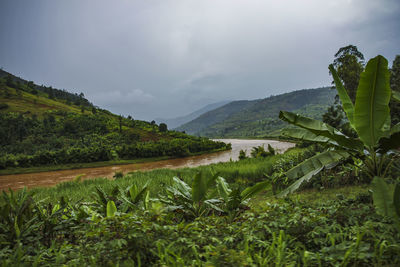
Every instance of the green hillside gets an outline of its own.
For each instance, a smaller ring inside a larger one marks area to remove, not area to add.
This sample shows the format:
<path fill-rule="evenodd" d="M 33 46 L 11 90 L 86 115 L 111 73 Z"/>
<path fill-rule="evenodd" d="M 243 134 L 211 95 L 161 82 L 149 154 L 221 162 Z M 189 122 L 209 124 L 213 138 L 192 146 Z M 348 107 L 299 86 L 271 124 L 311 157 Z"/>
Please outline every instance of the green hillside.
<path fill-rule="evenodd" d="M 178 157 L 228 148 L 226 144 L 188 135 L 180 132 L 169 131 L 165 124 L 158 125 L 154 122 L 148 122 L 134 119 L 130 116 L 126 117 L 115 115 L 108 111 L 95 106 L 86 99 L 83 94 L 73 94 L 66 91 L 44 86 L 38 86 L 1 70 L 0 75 L 0 169 L 82 163 L 105 161 L 117 161 L 159 157 Z"/>
<path fill-rule="evenodd" d="M 185 131 L 191 134 L 197 134 L 202 131 L 213 125 L 220 123 L 228 119 L 229 117 L 242 110 L 253 105 L 255 101 L 249 101 L 246 100 L 242 101 L 234 101 L 214 110 L 207 112 L 195 119 L 177 128 L 177 130 L 181 131 Z"/>
<path fill-rule="evenodd" d="M 250 137 L 277 136 L 282 128 L 288 126 L 278 118 L 279 110 L 286 110 L 295 112 L 315 118 L 320 119 L 327 109 L 333 102 L 336 93 L 328 87 L 313 89 L 306 89 L 292 92 L 257 100 L 249 101 L 234 101 L 224 106 L 209 112 L 188 123 L 183 125 L 177 129 L 192 134 L 210 137 Z"/>

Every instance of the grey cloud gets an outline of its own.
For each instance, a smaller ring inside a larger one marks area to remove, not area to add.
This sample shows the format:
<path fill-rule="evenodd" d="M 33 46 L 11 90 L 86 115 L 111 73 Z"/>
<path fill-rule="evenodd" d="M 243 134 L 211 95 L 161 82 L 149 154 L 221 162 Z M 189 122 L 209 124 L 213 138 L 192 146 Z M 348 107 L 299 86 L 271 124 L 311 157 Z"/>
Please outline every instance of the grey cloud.
<path fill-rule="evenodd" d="M 210 103 L 228 99 L 254 99 L 298 89 L 316 87 L 330 84 L 327 67 L 340 47 L 350 44 L 357 45 L 367 58 L 382 54 L 392 61 L 399 50 L 400 1 L 394 0 L 370 1 L 360 0 L 304 0 L 272 1 L 190 0 L 122 1 L 114 2 L 102 0 L 82 1 L 78 0 L 62 1 L 40 0 L 35 1 L 3 0 L 0 9 L 0 34 L 7 37 L 7 42 L 0 42 L 0 64 L 4 69 L 36 82 L 83 93 L 94 103 L 115 112 L 149 120 L 158 117 L 170 117 L 183 115 Z"/>

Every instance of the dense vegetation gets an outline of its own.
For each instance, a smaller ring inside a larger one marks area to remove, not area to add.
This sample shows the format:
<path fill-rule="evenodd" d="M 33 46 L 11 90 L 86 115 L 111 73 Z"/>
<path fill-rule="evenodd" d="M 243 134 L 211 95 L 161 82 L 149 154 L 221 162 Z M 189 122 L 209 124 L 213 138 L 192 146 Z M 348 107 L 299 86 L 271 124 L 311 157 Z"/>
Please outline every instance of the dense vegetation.
<path fill-rule="evenodd" d="M 286 127 L 285 123 L 278 119 L 278 115 L 280 110 L 284 109 L 317 119 L 321 119 L 326 110 L 334 101 L 335 91 L 325 88 L 302 90 L 292 92 L 257 100 L 247 101 L 235 101 L 214 110 L 207 112 L 196 119 L 177 128 L 177 130 L 186 131 L 187 133 L 211 137 L 253 137 L 276 136 L 280 136 L 280 130 Z"/>
<path fill-rule="evenodd" d="M 151 265 L 184 266 L 192 265 L 231 266 L 340 266 L 396 265 L 400 263 L 400 235 L 389 219 L 375 213 L 368 187 L 362 181 L 345 177 L 354 175 L 345 165 L 341 166 L 341 174 L 326 178 L 314 177 L 312 181 L 303 185 L 303 189 L 315 188 L 285 199 L 275 199 L 271 194 L 271 183 L 278 188 L 291 183 L 290 181 L 265 181 L 264 173 L 269 177 L 286 170 L 312 156 L 318 149 L 311 147 L 307 149 L 294 149 L 283 155 L 253 158 L 190 169 L 172 170 L 157 170 L 149 172 L 136 172 L 115 180 L 99 179 L 63 183 L 51 188 L 39 188 L 29 192 L 23 191 L 11 194 L 3 194 L 0 204 L 0 241 L 2 245 L 0 259 L 4 265 L 38 265 L 147 266 Z M 263 189 L 267 190 L 262 196 L 254 198 L 254 194 Z M 252 201 L 245 200 L 249 196 L 253 196 Z M 328 191 L 318 191 L 322 186 Z M 201 181 L 209 181 L 202 185 Z"/>
<path fill-rule="evenodd" d="M 61 90 L 36 85 L 31 82 L 26 82 L 9 74 L 0 79 L 0 98 L 1 102 L 0 119 L 0 170 L 12 167 L 27 167 L 45 165 L 55 165 L 71 163 L 78 163 L 166 156 L 173 157 L 180 157 L 207 151 L 226 149 L 226 144 L 219 142 L 214 142 L 205 138 L 200 138 L 173 131 L 168 131 L 167 125 L 163 123 L 159 125 L 134 119 L 130 117 L 117 116 L 105 110 L 97 108 L 84 98 L 83 94 L 77 95 Z"/>

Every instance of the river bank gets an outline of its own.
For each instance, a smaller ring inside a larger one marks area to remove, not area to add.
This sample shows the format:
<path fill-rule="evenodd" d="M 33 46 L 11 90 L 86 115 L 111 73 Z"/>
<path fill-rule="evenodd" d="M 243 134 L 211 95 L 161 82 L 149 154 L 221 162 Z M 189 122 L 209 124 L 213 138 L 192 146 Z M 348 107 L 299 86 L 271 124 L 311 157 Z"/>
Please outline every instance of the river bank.
<path fill-rule="evenodd" d="M 31 188 L 41 186 L 53 186 L 61 182 L 69 181 L 73 180 L 76 176 L 81 175 L 83 180 L 97 177 L 112 178 L 116 172 L 121 172 L 125 174 L 134 171 L 145 171 L 157 169 L 173 169 L 189 167 L 194 167 L 221 162 L 227 162 L 233 160 L 237 160 L 239 155 L 240 150 L 246 150 L 248 155 L 252 147 L 271 144 L 278 152 L 284 152 L 289 148 L 294 146 L 294 144 L 285 142 L 281 142 L 273 140 L 250 140 L 228 139 L 220 139 L 216 140 L 232 144 L 232 150 L 226 151 L 222 151 L 181 158 L 167 159 L 157 158 L 160 160 L 154 161 L 135 162 L 126 164 L 114 164 L 106 166 L 96 166 L 82 167 L 78 169 L 69 169 L 18 174 L 0 175 L 0 190 L 5 190 L 9 188 L 18 189 L 25 187 Z"/>

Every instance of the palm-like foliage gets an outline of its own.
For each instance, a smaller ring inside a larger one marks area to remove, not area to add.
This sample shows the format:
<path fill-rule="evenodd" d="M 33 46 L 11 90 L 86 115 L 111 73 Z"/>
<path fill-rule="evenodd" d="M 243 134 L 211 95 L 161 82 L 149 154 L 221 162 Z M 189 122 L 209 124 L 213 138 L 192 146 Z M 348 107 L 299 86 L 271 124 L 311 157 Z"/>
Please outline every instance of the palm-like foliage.
<path fill-rule="evenodd" d="M 284 131 L 284 134 L 290 137 L 325 144 L 330 149 L 313 157 L 288 171 L 287 175 L 293 178 L 300 178 L 296 182 L 281 192 L 281 197 L 297 189 L 301 184 L 324 169 L 329 168 L 350 157 L 358 158 L 362 160 L 368 173 L 372 177 L 384 177 L 395 157 L 396 149 L 400 148 L 400 125 L 398 124 L 390 128 L 390 117 L 389 102 L 392 94 L 389 83 L 388 61 L 383 57 L 379 55 L 368 62 L 365 70 L 361 75 L 354 105 L 341 82 L 332 64 L 329 68 L 334 79 L 339 96 L 350 125 L 357 132 L 358 138 L 353 138 L 345 135 L 338 130 L 322 122 L 284 111 L 280 111 L 280 119 L 300 127 L 300 129 Z M 397 99 L 395 94 L 392 99 Z M 375 181 L 374 184 L 382 184 Z"/>
<path fill-rule="evenodd" d="M 162 195 L 160 197 L 160 201 L 167 205 L 167 210 L 183 214 L 184 218 L 191 219 L 212 214 L 230 214 L 233 218 L 238 214 L 241 207 L 252 197 L 263 190 L 269 185 L 268 181 L 258 183 L 241 191 L 240 189 L 231 189 L 225 179 L 217 174 L 208 176 L 206 172 L 198 172 L 194 178 L 191 186 L 177 177 L 173 177 L 173 184 L 166 189 L 166 196 Z"/>

